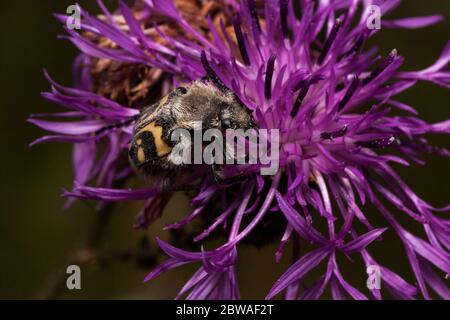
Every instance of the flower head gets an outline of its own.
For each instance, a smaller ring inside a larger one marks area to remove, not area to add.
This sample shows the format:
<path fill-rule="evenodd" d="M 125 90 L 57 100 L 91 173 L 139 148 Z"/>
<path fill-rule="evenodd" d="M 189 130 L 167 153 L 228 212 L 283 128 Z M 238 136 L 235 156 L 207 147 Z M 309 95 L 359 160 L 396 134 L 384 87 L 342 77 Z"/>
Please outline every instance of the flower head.
<path fill-rule="evenodd" d="M 385 15 L 399 4 L 400 0 L 378 1 L 301 1 L 298 9 L 288 0 L 258 2 L 253 0 L 208 2 L 201 8 L 193 1 L 141 0 L 130 9 L 120 0 L 118 10 L 110 13 L 99 0 L 103 14 L 95 17 L 83 11 L 82 32 L 67 30 L 69 40 L 83 52 L 75 62 L 76 88 L 63 87 L 48 77 L 53 89 L 44 97 L 71 110 L 52 116 L 78 119 L 69 122 L 47 121 L 35 116 L 29 121 L 57 135 L 42 137 L 36 142 L 57 141 L 74 143 L 75 189 L 64 194 L 71 199 L 80 198 L 106 201 L 147 200 L 136 225 L 143 228 L 160 215 L 169 195 L 160 193 L 157 182 L 150 188 L 130 190 L 114 188 L 134 172 L 125 158 L 134 120 L 140 108 L 153 98 L 160 97 L 179 83 L 198 79 L 206 75 L 229 87 L 251 111 L 259 129 L 280 129 L 280 170 L 273 176 L 260 176 L 257 171 L 248 179 L 231 187 L 217 184 L 206 169 L 195 168 L 187 178 L 196 181 L 198 193 L 192 198 L 193 212 L 181 221 L 166 228 L 181 228 L 197 218 L 213 222 L 193 239 L 199 243 L 224 227 L 227 241 L 214 250 L 193 252 L 178 249 L 162 241 L 157 242 L 170 258 L 147 276 L 149 280 L 163 272 L 188 263 L 200 263 L 201 267 L 181 290 L 180 296 L 190 291 L 188 299 L 239 298 L 236 270 L 239 244 L 257 232 L 263 221 L 280 218 L 285 228 L 276 258 L 280 258 L 287 241 L 307 242 L 314 246 L 313 250 L 302 254 L 272 287 L 266 298 L 285 292 L 287 298 L 318 299 L 329 285 L 334 298 L 368 299 L 366 295 L 343 279 L 335 255 L 360 255 L 366 266 L 379 265 L 383 274 L 382 281 L 393 296 L 401 298 L 429 297 L 429 287 L 445 298 L 449 298 L 448 290 L 435 271 L 449 273 L 449 221 L 436 212 L 448 210 L 435 208 L 417 196 L 392 168 L 391 164 L 422 163 L 421 154 L 432 153 L 448 156 L 449 150 L 433 146 L 424 138 L 427 133 L 450 133 L 450 120 L 432 124 L 420 119 L 415 108 L 395 99 L 398 94 L 413 87 L 421 79 L 450 89 L 450 42 L 433 65 L 423 70 L 410 72 L 400 71 L 404 59 L 395 48 L 387 57 L 378 56 L 375 49 L 365 47 L 366 41 L 378 31 L 367 28 L 369 6 L 375 3 Z M 377 263 L 370 251 L 371 243 L 387 232 L 396 234 L 403 245 L 417 284 L 410 284 L 394 271 Z M 383 21 L 383 28 L 417 28 L 440 22 L 440 16 Z M 300 291 L 299 282 L 319 264 L 326 264 L 326 272 L 311 286 Z M 422 238 L 412 234 L 399 222 L 398 213 L 423 226 L 426 236 Z M 386 226 L 375 226 L 364 213 L 364 206 L 371 203 L 386 221 Z M 375 289 L 370 292 L 374 298 L 381 299 L 381 290 Z M 390 212 L 386 202 L 396 207 L 398 212 Z M 392 109 L 400 109 L 403 115 L 393 115 Z M 87 186 L 95 180 L 96 187 Z"/>

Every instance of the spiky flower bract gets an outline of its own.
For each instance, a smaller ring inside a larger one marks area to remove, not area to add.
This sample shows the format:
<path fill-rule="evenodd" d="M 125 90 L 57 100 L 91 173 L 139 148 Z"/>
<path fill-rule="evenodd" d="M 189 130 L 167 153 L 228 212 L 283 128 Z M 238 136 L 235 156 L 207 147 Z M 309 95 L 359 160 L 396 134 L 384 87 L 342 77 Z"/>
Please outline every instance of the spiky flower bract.
<path fill-rule="evenodd" d="M 198 193 L 192 199 L 193 213 L 167 228 L 183 228 L 193 220 L 207 217 L 213 223 L 193 239 L 201 244 L 220 230 L 226 234 L 226 241 L 215 249 L 192 252 L 180 249 L 158 239 L 158 245 L 170 257 L 147 276 L 145 280 L 151 280 L 163 272 L 191 263 L 199 263 L 201 267 L 180 291 L 179 298 L 187 295 L 188 299 L 239 299 L 236 262 L 239 255 L 239 244 L 253 234 L 265 219 L 282 218 L 285 230 L 275 259 L 280 260 L 285 244 L 290 240 L 308 244 L 309 251 L 303 251 L 292 265 L 274 284 L 266 298 L 271 298 L 284 291 L 287 299 L 319 299 L 329 286 L 333 298 L 366 299 L 370 297 L 354 287 L 343 278 L 336 255 L 363 257 L 364 265 L 353 265 L 358 269 L 377 264 L 382 274 L 382 284 L 396 299 L 430 298 L 429 288 L 446 300 L 450 295 L 442 275 L 450 272 L 449 247 L 449 220 L 441 215 L 449 208 L 437 209 L 423 200 L 393 171 L 392 164 L 422 163 L 420 156 L 426 152 L 449 156 L 448 150 L 432 146 L 424 137 L 428 134 L 449 134 L 450 120 L 430 125 L 421 119 L 414 108 L 396 99 L 398 94 L 413 87 L 419 81 L 428 81 L 450 89 L 450 73 L 447 68 L 450 57 L 450 42 L 432 66 L 420 71 L 400 71 L 404 58 L 394 48 L 387 57 L 378 57 L 376 49 L 365 46 L 367 40 L 380 30 L 368 29 L 369 6 L 378 5 L 384 16 L 400 4 L 400 0 L 375 1 L 361 0 L 326 1 L 299 0 L 297 9 L 289 0 L 259 1 L 249 0 L 208 3 L 202 8 L 190 1 L 141 0 L 131 8 L 119 1 L 119 10 L 111 12 L 99 1 L 103 14 L 96 17 L 82 11 L 82 31 L 68 30 L 67 38 L 83 52 L 73 66 L 76 79 L 74 88 L 63 87 L 48 77 L 53 90 L 43 96 L 70 110 L 53 116 L 76 119 L 69 122 L 46 121 L 34 116 L 30 121 L 39 127 L 57 133 L 37 140 L 74 143 L 75 189 L 65 193 L 66 197 L 109 201 L 146 200 L 145 206 L 138 216 L 137 227 L 144 227 L 159 216 L 168 198 L 160 193 L 157 180 L 152 187 L 134 190 L 113 188 L 116 183 L 134 174 L 126 159 L 134 118 L 151 94 L 160 97 L 181 82 L 188 82 L 205 76 L 216 77 L 236 94 L 252 112 L 259 128 L 280 130 L 280 169 L 275 176 L 261 176 L 257 169 L 251 178 L 231 187 L 217 184 L 203 167 L 191 168 L 189 180 L 197 185 Z M 384 233 L 393 233 L 404 246 L 404 258 L 409 262 L 416 281 L 411 283 L 373 257 L 369 246 Z M 392 27 L 414 29 L 440 22 L 440 15 L 387 21 L 383 16 L 382 30 Z M 311 286 L 299 288 L 299 283 L 321 263 L 327 269 Z M 399 214 L 422 226 L 425 236 L 413 235 L 399 220 Z M 364 213 L 370 203 L 387 223 L 377 227 Z M 374 299 L 382 299 L 381 290 L 374 289 L 369 292 Z M 402 115 L 394 114 L 393 109 L 401 109 Z M 67 17 L 58 15 L 63 23 Z M 391 213 L 390 206 L 399 209 Z"/>

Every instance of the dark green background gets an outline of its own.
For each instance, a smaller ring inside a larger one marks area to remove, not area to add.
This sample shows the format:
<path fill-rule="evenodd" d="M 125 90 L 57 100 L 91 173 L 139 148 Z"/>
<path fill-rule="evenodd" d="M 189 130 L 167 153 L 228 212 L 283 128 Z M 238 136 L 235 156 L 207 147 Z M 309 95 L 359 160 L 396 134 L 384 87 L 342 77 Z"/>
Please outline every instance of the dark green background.
<path fill-rule="evenodd" d="M 71 187 L 71 146 L 63 144 L 44 144 L 29 149 L 28 143 L 45 133 L 25 121 L 28 114 L 61 110 L 40 98 L 39 92 L 50 89 L 41 72 L 45 66 L 57 81 L 64 84 L 71 84 L 71 62 L 77 52 L 69 42 L 55 39 L 63 30 L 52 16 L 53 12 L 63 12 L 72 1 L 2 1 L 0 5 L 1 66 L 0 70 L 2 162 L 0 166 L 2 173 L 0 212 L 0 298 L 34 298 L 46 279 L 60 263 L 69 250 L 88 232 L 96 212 L 90 207 L 80 204 L 66 212 L 62 211 L 63 201 L 59 195 L 62 187 Z M 133 264 L 120 262 L 105 268 L 90 265 L 82 269 L 82 291 L 61 291 L 60 298 L 95 298 L 172 298 L 194 270 L 194 266 L 167 273 L 151 283 L 142 283 L 147 270 L 137 269 Z M 394 47 L 407 59 L 403 69 L 421 69 L 433 63 L 450 37 L 450 2 L 441 0 L 408 0 L 390 17 L 415 16 L 440 13 L 448 19 L 439 25 L 420 30 L 382 30 L 371 43 L 376 43 L 385 55 Z M 273 262 L 274 245 L 261 250 L 244 246 L 240 251 L 239 274 L 242 296 L 246 298 L 262 298 L 273 282 L 289 264 L 286 258 L 279 266 Z M 418 194 L 437 207 L 448 204 L 450 172 L 448 160 L 429 155 L 427 167 L 398 168 L 402 175 Z M 431 123 L 450 118 L 449 95 L 445 90 L 429 84 L 421 84 L 402 96 L 402 100 L 416 107 L 424 119 Z M 107 230 L 102 246 L 105 252 L 132 248 L 143 233 L 132 230 L 134 216 L 141 203 L 119 205 Z M 379 250 L 387 264 L 402 274 L 410 275 L 401 247 L 388 235 Z M 156 233 L 165 235 L 161 228 L 165 221 L 172 221 L 188 213 L 186 199 L 179 197 L 167 208 L 164 220 L 157 222 L 147 233 L 152 239 Z M 365 285 L 364 273 L 358 259 L 354 268 L 348 263 L 344 272 L 358 288 Z M 431 141 L 449 148 L 448 137 L 435 137 Z M 82 6 L 98 12 L 94 1 L 79 1 Z"/>

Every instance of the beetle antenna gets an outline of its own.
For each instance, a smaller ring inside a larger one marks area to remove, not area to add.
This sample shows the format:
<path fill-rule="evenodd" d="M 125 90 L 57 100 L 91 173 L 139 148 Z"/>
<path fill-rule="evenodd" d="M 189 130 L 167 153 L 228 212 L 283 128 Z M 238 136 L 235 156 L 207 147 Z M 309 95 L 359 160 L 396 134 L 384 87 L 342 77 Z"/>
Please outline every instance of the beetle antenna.
<path fill-rule="evenodd" d="M 95 136 L 101 135 L 103 133 L 126 126 L 137 120 L 139 118 L 139 114 L 135 115 L 122 121 L 105 126 L 95 131 Z"/>

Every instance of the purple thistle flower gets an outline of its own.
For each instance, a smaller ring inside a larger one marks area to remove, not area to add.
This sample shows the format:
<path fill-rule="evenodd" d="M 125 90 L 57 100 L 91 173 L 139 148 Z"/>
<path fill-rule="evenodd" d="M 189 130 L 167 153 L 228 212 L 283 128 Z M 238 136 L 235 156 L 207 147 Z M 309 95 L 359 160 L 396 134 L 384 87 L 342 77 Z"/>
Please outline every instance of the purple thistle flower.
<path fill-rule="evenodd" d="M 450 208 L 435 208 L 417 196 L 392 168 L 391 164 L 422 163 L 421 154 L 434 153 L 449 157 L 449 150 L 433 146 L 423 137 L 430 133 L 450 133 L 450 120 L 430 125 L 419 118 L 415 108 L 395 99 L 398 94 L 411 88 L 421 79 L 450 89 L 450 41 L 433 65 L 421 71 L 400 71 L 404 58 L 395 49 L 386 57 L 377 56 L 376 49 L 364 49 L 365 42 L 378 31 L 368 30 L 366 23 L 369 3 L 377 4 L 385 15 L 400 4 L 400 0 L 376 1 L 301 1 L 300 18 L 296 15 L 291 1 L 266 1 L 258 7 L 253 0 L 228 2 L 226 7 L 231 13 L 233 34 L 223 21 L 216 25 L 211 18 L 207 20 L 210 36 L 206 36 L 188 21 L 172 1 L 141 0 L 139 15 L 121 1 L 118 10 L 112 13 L 99 1 L 104 17 L 98 18 L 83 12 L 82 29 L 90 34 L 68 30 L 67 37 L 82 53 L 75 62 L 76 88 L 60 86 L 47 75 L 53 90 L 42 95 L 70 111 L 51 115 L 56 121 L 42 120 L 42 116 L 34 116 L 28 121 L 55 134 L 38 139 L 35 143 L 50 141 L 74 143 L 74 189 L 63 193 L 72 201 L 76 198 L 106 201 L 147 200 L 138 218 L 137 227 L 145 227 L 159 215 L 167 199 L 160 194 L 159 181 L 147 189 L 114 189 L 118 182 L 134 174 L 125 157 L 139 106 L 125 104 L 93 92 L 89 63 L 99 59 L 137 65 L 161 71 L 163 94 L 181 82 L 199 79 L 206 74 L 232 89 L 242 102 L 252 111 L 259 129 L 280 129 L 280 169 L 274 177 L 257 175 L 233 187 L 218 185 L 207 171 L 195 167 L 190 178 L 203 177 L 198 193 L 192 200 L 193 212 L 183 220 L 166 228 L 173 229 L 182 228 L 196 218 L 211 215 L 211 206 L 221 211 L 207 228 L 193 240 L 200 242 L 223 227 L 228 235 L 226 243 L 210 251 L 190 252 L 176 248 L 160 240 L 158 244 L 169 258 L 149 274 L 145 280 L 153 279 L 163 272 L 191 263 L 200 263 L 201 267 L 183 287 L 178 297 L 186 295 L 190 299 L 239 299 L 236 264 L 239 244 L 254 232 L 264 219 L 276 216 L 284 217 L 286 228 L 275 258 L 280 259 L 285 245 L 295 236 L 315 247 L 303 255 L 276 281 L 266 297 L 270 299 L 283 291 L 287 299 L 319 299 L 328 286 L 334 299 L 369 299 L 344 279 L 335 257 L 341 254 L 350 258 L 360 254 L 366 266 L 379 265 L 383 284 L 394 297 L 405 299 L 430 298 L 429 288 L 445 299 L 450 298 L 450 293 L 441 275 L 450 273 L 450 221 L 440 214 Z M 370 245 L 384 233 L 394 233 L 403 245 L 417 285 L 409 283 L 393 270 L 376 262 L 370 251 Z M 383 19 L 383 28 L 420 28 L 439 22 L 440 15 L 388 21 Z M 399 217 L 386 207 L 389 202 L 408 218 L 423 226 L 426 237 L 413 236 L 399 221 Z M 387 223 L 386 227 L 374 226 L 364 213 L 365 204 L 373 204 Z M 319 264 L 326 265 L 326 272 L 309 287 L 300 291 L 299 284 Z M 175 24 L 184 31 L 173 36 L 152 20 L 155 14 Z M 108 40 L 114 46 L 105 46 L 94 40 L 92 35 Z M 376 299 L 382 299 L 381 290 L 375 289 L 369 292 Z M 404 111 L 407 115 L 392 115 L 392 107 Z M 356 224 L 363 224 L 365 233 L 357 232 Z M 326 231 L 317 227 L 321 222 L 326 224 Z M 72 119 L 61 123 L 60 118 Z M 62 22 L 67 18 L 57 15 Z M 356 16 L 362 7 L 362 16 Z"/>

